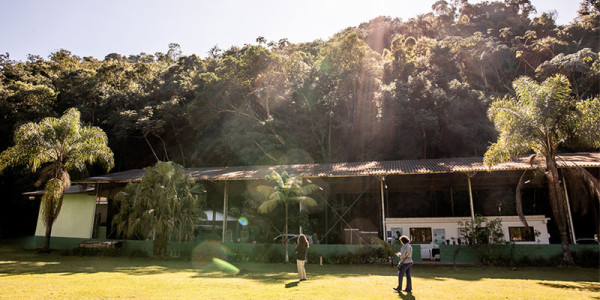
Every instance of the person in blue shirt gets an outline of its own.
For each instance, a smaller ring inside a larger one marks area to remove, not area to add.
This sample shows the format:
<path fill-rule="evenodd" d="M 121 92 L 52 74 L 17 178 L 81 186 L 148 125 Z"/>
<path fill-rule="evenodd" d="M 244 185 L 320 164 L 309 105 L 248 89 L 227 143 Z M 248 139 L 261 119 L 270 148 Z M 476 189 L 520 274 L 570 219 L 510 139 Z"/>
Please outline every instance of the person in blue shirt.
<path fill-rule="evenodd" d="M 403 290 L 406 292 L 412 292 L 412 284 L 411 271 L 413 263 L 412 256 L 412 248 L 410 244 L 410 239 L 406 236 L 400 236 L 400 241 L 403 245 L 400 251 L 395 255 L 399 257 L 398 270 L 398 286 L 393 289 L 399 292 L 402 290 L 402 286 L 404 274 L 406 274 L 407 280 L 406 288 Z"/>

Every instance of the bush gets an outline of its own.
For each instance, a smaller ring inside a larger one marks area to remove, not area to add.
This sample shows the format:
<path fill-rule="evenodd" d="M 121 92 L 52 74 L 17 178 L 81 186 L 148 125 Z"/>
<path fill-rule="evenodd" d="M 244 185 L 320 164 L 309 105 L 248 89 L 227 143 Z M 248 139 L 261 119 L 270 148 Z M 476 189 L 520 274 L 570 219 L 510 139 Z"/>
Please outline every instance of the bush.
<path fill-rule="evenodd" d="M 133 258 L 148 258 L 149 256 L 150 255 L 146 252 L 148 251 L 138 249 L 134 249 L 130 251 L 129 250 L 128 257 Z"/>
<path fill-rule="evenodd" d="M 277 263 L 284 262 L 285 258 L 282 250 L 281 249 L 280 245 L 268 244 L 262 244 L 254 247 L 256 260 L 257 262 L 272 263 Z"/>
<path fill-rule="evenodd" d="M 581 267 L 592 268 L 600 268 L 600 261 L 599 252 L 595 250 L 587 248 L 576 252 L 572 252 L 573 258 L 576 265 Z"/>
<path fill-rule="evenodd" d="M 86 248 L 78 247 L 76 248 L 63 250 L 60 254 L 67 256 L 87 256 L 108 257 L 118 257 L 123 256 L 124 252 L 122 248 Z"/>
<path fill-rule="evenodd" d="M 335 254 L 329 255 L 324 257 L 323 260 L 324 263 L 333 264 L 361 264 L 384 263 L 388 263 L 388 257 L 384 254 L 384 250 L 380 248 L 371 246 L 363 246 L 358 249 L 357 253 L 348 253 L 339 255 Z M 318 262 L 318 255 L 314 262 Z"/>
<path fill-rule="evenodd" d="M 198 244 L 191 252 L 190 257 L 192 261 L 199 262 L 209 262 L 213 260 L 213 258 L 219 258 L 225 260 L 230 260 L 234 257 L 230 257 L 230 253 L 227 253 L 223 248 L 219 242 L 213 241 L 209 241 Z"/>
<path fill-rule="evenodd" d="M 271 263 L 279 263 L 284 261 L 284 255 L 280 245 L 268 244 L 258 244 L 253 247 L 240 247 L 233 250 L 233 259 L 237 262 L 248 262 Z"/>
<path fill-rule="evenodd" d="M 321 256 L 319 253 L 311 252 L 309 248 L 309 250 L 307 256 L 307 263 L 312 264 L 319 264 L 320 262 Z M 323 257 L 323 263 L 325 263 L 326 259 L 327 258 Z"/>

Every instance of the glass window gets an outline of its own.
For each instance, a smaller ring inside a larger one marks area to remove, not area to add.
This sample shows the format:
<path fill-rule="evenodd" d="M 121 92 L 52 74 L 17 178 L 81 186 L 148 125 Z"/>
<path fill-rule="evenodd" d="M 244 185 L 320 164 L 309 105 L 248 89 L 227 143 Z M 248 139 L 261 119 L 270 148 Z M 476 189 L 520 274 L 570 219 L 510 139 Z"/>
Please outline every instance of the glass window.
<path fill-rule="evenodd" d="M 516 241 L 514 242 L 525 241 L 535 241 L 534 228 L 533 230 L 533 227 L 526 228 L 528 227 L 509 227 L 509 233 L 510 241 Z"/>
<path fill-rule="evenodd" d="M 420 244 L 424 244 L 431 243 L 432 241 L 432 229 L 430 228 L 410 228 L 411 243 Z"/>

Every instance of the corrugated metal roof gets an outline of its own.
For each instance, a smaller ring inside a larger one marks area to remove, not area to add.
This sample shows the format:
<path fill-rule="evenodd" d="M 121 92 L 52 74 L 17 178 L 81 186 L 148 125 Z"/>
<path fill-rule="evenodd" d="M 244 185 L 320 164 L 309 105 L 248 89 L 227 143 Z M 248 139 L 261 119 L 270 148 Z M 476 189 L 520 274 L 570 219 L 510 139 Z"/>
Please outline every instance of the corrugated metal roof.
<path fill-rule="evenodd" d="M 93 192 L 96 188 L 92 185 L 72 185 L 63 193 L 67 194 L 71 194 L 86 193 Z M 23 195 L 28 196 L 36 196 L 43 195 L 45 194 L 45 190 L 38 190 L 36 191 L 28 192 L 24 192 Z"/>
<path fill-rule="evenodd" d="M 198 180 L 213 180 L 217 181 L 232 180 L 255 180 L 262 179 L 274 170 L 281 172 L 286 171 L 291 174 L 307 178 L 322 177 L 388 176 L 386 175 L 394 175 L 479 172 L 488 170 L 481 157 L 469 157 L 465 158 L 452 158 L 413 160 L 379 161 L 323 164 L 307 164 L 260 166 L 211 167 L 203 168 L 185 168 L 186 172 Z M 559 167 L 600 167 L 600 153 L 570 153 L 558 155 L 557 160 Z M 137 169 L 109 174 L 102 176 L 93 177 L 73 182 L 84 183 L 118 183 L 139 181 L 143 175 L 143 169 Z M 496 171 L 523 170 L 535 168 L 529 163 L 529 157 L 524 157 L 511 162 L 495 165 L 491 170 Z M 536 160 L 535 164 L 543 164 L 543 161 Z"/>

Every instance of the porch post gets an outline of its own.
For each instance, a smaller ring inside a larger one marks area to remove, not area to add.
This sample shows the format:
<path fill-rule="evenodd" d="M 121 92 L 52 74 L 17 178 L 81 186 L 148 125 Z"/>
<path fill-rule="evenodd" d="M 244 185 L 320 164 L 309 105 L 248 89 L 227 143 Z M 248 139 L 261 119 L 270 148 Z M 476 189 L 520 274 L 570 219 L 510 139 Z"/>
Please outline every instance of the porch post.
<path fill-rule="evenodd" d="M 222 242 L 226 242 L 225 241 L 227 226 L 227 222 L 228 216 L 227 218 L 228 204 L 228 189 L 227 182 L 225 182 L 224 187 L 224 200 L 223 215 Z"/>
<path fill-rule="evenodd" d="M 386 231 L 385 212 L 385 207 L 384 202 L 385 204 L 384 189 L 384 184 L 385 178 L 386 177 L 382 176 L 379 178 L 380 182 L 381 204 L 382 224 L 382 233 L 383 241 L 387 241 L 386 236 Z"/>
<path fill-rule="evenodd" d="M 471 181 L 471 177 L 472 177 L 476 174 L 474 173 L 467 173 L 468 184 L 469 194 L 470 205 L 471 217 L 473 223 L 475 218 L 474 213 L 474 208 L 472 190 Z"/>
<path fill-rule="evenodd" d="M 572 216 L 570 207 L 570 203 L 567 189 L 566 184 L 566 178 L 567 177 L 563 176 L 563 184 L 566 202 L 568 217 L 569 225 L 571 232 L 572 243 L 575 244 L 576 240 Z"/>
<path fill-rule="evenodd" d="M 453 188 L 451 187 L 450 187 L 450 195 L 451 205 L 452 217 L 454 217 L 455 216 L 454 209 L 453 192 Z"/>
<path fill-rule="evenodd" d="M 92 227 L 90 231 L 90 238 L 95 238 L 94 233 L 97 229 L 98 220 L 96 218 L 97 207 L 99 202 L 99 183 L 96 182 L 95 187 L 95 201 L 93 217 L 93 222 Z M 87 188 L 87 183 L 84 187 L 84 189 Z"/>

